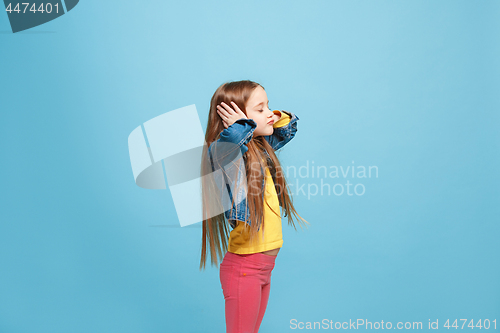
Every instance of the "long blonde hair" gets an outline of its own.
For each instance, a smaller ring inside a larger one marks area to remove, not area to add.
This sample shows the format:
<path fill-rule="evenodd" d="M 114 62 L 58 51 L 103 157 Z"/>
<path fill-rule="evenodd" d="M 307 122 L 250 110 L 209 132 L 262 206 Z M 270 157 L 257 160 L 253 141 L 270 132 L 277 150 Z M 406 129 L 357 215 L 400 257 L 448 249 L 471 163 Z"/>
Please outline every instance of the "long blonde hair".
<path fill-rule="evenodd" d="M 216 111 L 217 105 L 223 102 L 229 105 L 232 100 L 246 115 L 246 105 L 254 89 L 262 85 L 249 80 L 227 82 L 218 87 L 211 100 L 205 139 L 206 145 L 203 150 L 203 162 L 201 168 L 203 212 L 202 243 L 200 266 L 200 270 L 205 268 L 207 257 L 207 245 L 209 246 L 212 265 L 218 265 L 218 259 L 222 260 L 224 255 L 227 251 L 230 226 L 223 213 L 213 214 L 211 208 L 219 204 L 221 199 L 216 187 L 210 180 L 210 177 L 202 177 L 212 172 L 208 157 L 208 148 L 210 144 L 218 139 L 220 134 L 225 128 L 222 120 Z M 293 205 L 292 198 L 288 193 L 286 180 L 278 159 L 275 154 L 273 149 L 262 135 L 251 139 L 247 145 L 248 149 L 244 156 L 246 161 L 245 166 L 245 173 L 248 184 L 256 184 L 260 186 L 249 186 L 246 200 L 250 214 L 251 226 L 246 223 L 244 232 L 249 232 L 251 243 L 256 235 L 259 228 L 263 223 L 263 198 L 261 184 L 265 180 L 264 169 L 269 168 L 274 182 L 280 205 L 285 212 L 284 216 L 288 218 L 288 224 L 293 226 L 297 231 L 291 214 L 300 217 L 299 224 L 303 221 L 308 224 L 296 211 Z M 264 149 L 269 153 L 270 161 L 265 157 Z"/>

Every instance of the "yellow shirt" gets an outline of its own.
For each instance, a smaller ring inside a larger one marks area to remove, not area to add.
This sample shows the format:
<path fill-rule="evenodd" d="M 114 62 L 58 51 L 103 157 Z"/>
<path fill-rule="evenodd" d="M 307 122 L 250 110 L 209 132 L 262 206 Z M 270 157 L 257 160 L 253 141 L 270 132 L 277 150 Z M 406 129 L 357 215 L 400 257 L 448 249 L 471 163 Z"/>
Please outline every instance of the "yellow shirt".
<path fill-rule="evenodd" d="M 245 221 L 236 221 L 237 225 L 230 233 L 229 238 L 228 251 L 237 254 L 248 254 L 266 251 L 282 247 L 283 242 L 282 235 L 281 213 L 277 194 L 272 177 L 267 167 L 266 170 L 266 183 L 264 197 L 264 215 L 263 224 L 257 234 L 251 245 L 249 241 L 249 235 L 244 229 L 245 225 Z M 287 125 L 290 121 L 290 116 L 275 109 L 274 113 L 281 114 L 281 118 L 272 126 L 275 128 Z"/>
<path fill-rule="evenodd" d="M 242 254 L 246 254 L 260 252 L 274 249 L 281 248 L 283 243 L 281 218 L 279 202 L 272 178 L 268 168 L 266 168 L 266 185 L 264 197 L 264 217 L 263 224 L 257 234 L 257 236 L 251 245 L 249 242 L 249 235 L 244 231 L 245 222 L 241 221 L 237 221 L 237 226 L 230 232 L 229 240 L 228 251 L 233 253 Z M 271 206 L 275 212 L 271 211 Z"/>

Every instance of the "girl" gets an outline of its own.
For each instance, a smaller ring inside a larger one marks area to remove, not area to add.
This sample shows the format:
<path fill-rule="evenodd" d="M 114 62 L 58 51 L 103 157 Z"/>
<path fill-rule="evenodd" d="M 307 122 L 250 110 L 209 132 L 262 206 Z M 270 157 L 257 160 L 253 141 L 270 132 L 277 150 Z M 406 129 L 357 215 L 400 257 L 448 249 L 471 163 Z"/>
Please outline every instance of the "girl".
<path fill-rule="evenodd" d="M 248 80 L 223 83 L 212 96 L 203 153 L 202 178 L 203 217 L 202 246 L 200 269 L 204 268 L 207 257 L 207 244 L 209 245 L 212 265 L 218 265 L 218 258 L 223 258 L 220 268 L 220 280 L 225 302 L 226 333 L 253 333 L 258 331 L 266 309 L 270 290 L 271 273 L 275 265 L 275 260 L 283 243 L 280 206 L 288 217 L 289 224 L 295 226 L 291 213 L 308 224 L 296 211 L 287 190 L 287 185 L 279 161 L 274 152 L 282 147 L 294 137 L 297 130 L 297 116 L 289 112 L 269 109 L 267 95 L 263 87 L 259 84 Z M 228 236 L 229 224 L 232 229 Z"/>

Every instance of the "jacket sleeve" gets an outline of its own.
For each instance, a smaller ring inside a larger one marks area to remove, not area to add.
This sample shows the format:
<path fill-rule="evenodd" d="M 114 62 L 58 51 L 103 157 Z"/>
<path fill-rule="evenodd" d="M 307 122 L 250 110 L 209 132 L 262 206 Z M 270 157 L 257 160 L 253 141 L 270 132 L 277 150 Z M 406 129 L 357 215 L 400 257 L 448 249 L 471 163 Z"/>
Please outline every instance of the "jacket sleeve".
<path fill-rule="evenodd" d="M 219 139 L 211 144 L 209 148 L 210 157 L 214 166 L 218 168 L 217 166 L 222 167 L 235 160 L 240 154 L 243 155 L 248 151 L 247 145 L 253 136 L 253 133 L 257 125 L 253 119 L 241 118 L 236 121 L 231 125 L 220 133 Z"/>
<path fill-rule="evenodd" d="M 274 131 L 272 135 L 266 136 L 264 137 L 268 142 L 274 150 L 278 150 L 288 143 L 295 135 L 297 131 L 297 122 L 299 119 L 296 115 L 290 112 L 276 110 L 272 112 L 277 114 L 280 113 L 281 117 L 277 122 L 273 124 Z"/>

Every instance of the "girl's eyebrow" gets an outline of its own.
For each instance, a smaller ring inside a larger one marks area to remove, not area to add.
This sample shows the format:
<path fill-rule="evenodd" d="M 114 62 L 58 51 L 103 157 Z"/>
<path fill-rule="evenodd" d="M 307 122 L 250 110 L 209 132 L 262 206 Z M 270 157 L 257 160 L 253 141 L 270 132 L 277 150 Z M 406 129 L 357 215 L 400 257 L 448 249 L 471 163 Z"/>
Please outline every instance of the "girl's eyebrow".
<path fill-rule="evenodd" d="M 258 104 L 254 107 L 255 108 L 263 104 L 263 102 L 262 102 Z M 269 103 L 269 100 L 266 102 Z"/>

